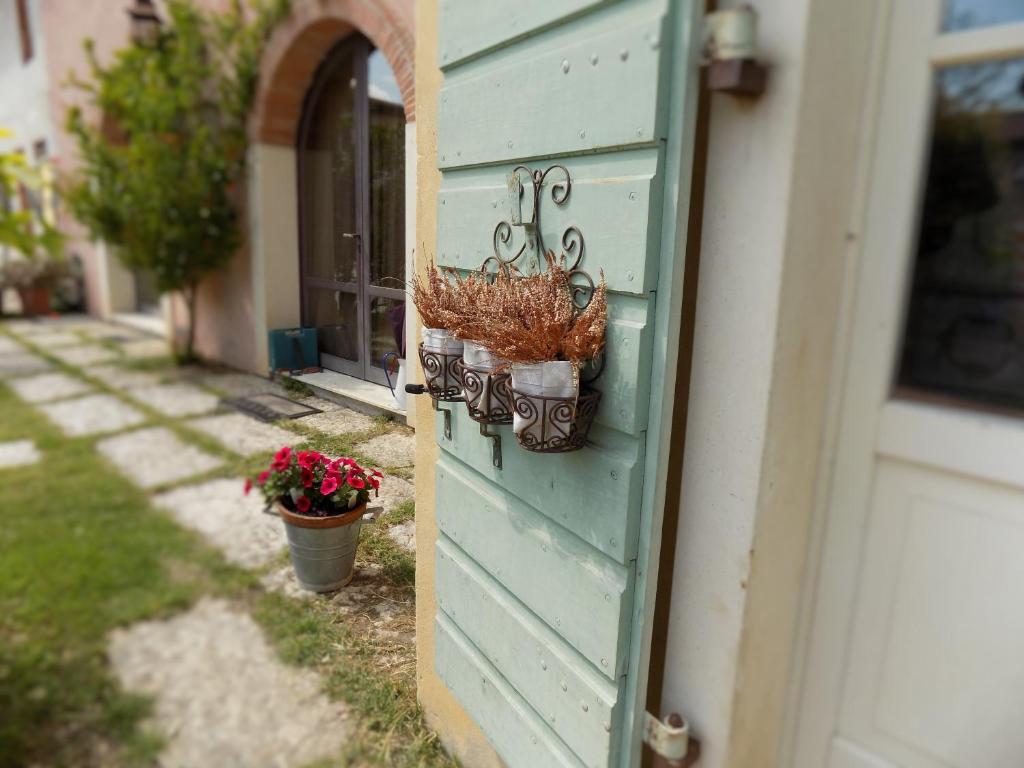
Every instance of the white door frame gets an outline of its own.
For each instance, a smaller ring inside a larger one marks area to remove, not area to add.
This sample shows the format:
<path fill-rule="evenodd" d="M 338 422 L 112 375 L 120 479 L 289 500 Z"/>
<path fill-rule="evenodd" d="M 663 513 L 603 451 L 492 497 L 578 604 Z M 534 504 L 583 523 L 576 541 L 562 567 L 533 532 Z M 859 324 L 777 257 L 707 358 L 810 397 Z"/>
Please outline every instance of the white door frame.
<path fill-rule="evenodd" d="M 864 205 L 864 239 L 854 288 L 831 485 L 826 492 L 824 529 L 817 575 L 811 574 L 810 616 L 799 698 L 790 721 L 797 730 L 782 764 L 799 768 L 820 768 L 825 764 L 829 743 L 837 727 L 842 696 L 877 457 L 886 455 L 1015 485 L 1024 484 L 1019 457 L 1024 455 L 1024 421 L 985 413 L 891 400 L 891 389 L 901 337 L 908 283 L 912 268 L 932 116 L 934 70 L 938 67 L 1024 55 L 1024 23 L 939 35 L 941 0 L 887 0 L 878 34 L 886 40 L 879 50 L 883 55 L 874 143 L 867 146 L 864 162 L 870 165 Z"/>

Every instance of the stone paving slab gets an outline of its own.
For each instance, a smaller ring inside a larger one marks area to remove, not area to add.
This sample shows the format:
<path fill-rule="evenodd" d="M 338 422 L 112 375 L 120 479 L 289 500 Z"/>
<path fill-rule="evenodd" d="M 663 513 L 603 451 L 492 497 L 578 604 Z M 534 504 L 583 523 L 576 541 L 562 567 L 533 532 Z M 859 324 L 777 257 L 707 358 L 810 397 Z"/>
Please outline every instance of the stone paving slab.
<path fill-rule="evenodd" d="M 124 342 L 119 342 L 118 346 L 125 357 L 133 359 L 154 358 L 165 357 L 171 354 L 171 350 L 166 340 L 154 338 L 141 338 L 135 340 Z"/>
<path fill-rule="evenodd" d="M 402 502 L 412 498 L 415 491 L 413 484 L 406 479 L 391 475 L 385 474 L 377 497 L 371 500 L 371 506 L 382 506 L 384 514 L 389 512 Z"/>
<path fill-rule="evenodd" d="M 142 423 L 147 419 L 143 413 L 110 394 L 95 394 L 38 406 L 41 411 L 67 435 L 73 437 L 119 431 Z"/>
<path fill-rule="evenodd" d="M 94 390 L 91 386 L 79 378 L 60 372 L 51 372 L 12 379 L 8 384 L 22 400 L 32 403 L 45 402 L 80 395 Z"/>
<path fill-rule="evenodd" d="M 190 427 L 211 436 L 227 449 L 244 456 L 262 452 L 275 451 L 286 445 L 296 445 L 306 441 L 305 437 L 283 429 L 272 424 L 261 422 L 239 413 L 230 413 L 191 420 L 185 423 Z"/>
<path fill-rule="evenodd" d="M 203 372 L 198 375 L 200 383 L 222 392 L 229 397 L 242 397 L 251 395 L 271 393 L 285 396 L 289 395 L 282 386 L 266 378 L 243 372 Z"/>
<path fill-rule="evenodd" d="M 28 338 L 28 341 L 46 351 L 59 348 L 83 344 L 83 339 L 76 334 L 67 331 L 47 329 L 45 332 L 35 333 Z"/>
<path fill-rule="evenodd" d="M 0 356 L 11 354 L 23 353 L 27 351 L 24 346 L 8 336 L 0 336 Z"/>
<path fill-rule="evenodd" d="M 229 561 L 246 568 L 259 568 L 276 559 L 288 543 L 283 524 L 277 516 L 263 513 L 264 502 L 256 490 L 245 496 L 243 478 L 228 478 L 177 488 L 152 499 L 156 505 L 168 511 L 178 522 L 198 532 L 214 546 L 221 550 Z"/>
<path fill-rule="evenodd" d="M 155 723 L 168 742 L 158 761 L 162 768 L 232 767 L 237 768 L 293 768 L 338 755 L 351 731 L 344 704 L 330 702 L 320 690 L 320 680 L 314 672 L 282 663 L 251 617 L 222 599 L 203 598 L 193 609 L 168 620 L 144 622 L 112 633 L 108 653 L 115 676 L 125 689 L 155 698 Z"/>
<path fill-rule="evenodd" d="M 299 418 L 295 421 L 329 435 L 339 435 L 365 431 L 374 427 L 374 421 L 372 417 L 318 398 L 303 398 L 301 402 L 312 407 L 321 408 L 322 412 Z"/>
<path fill-rule="evenodd" d="M 97 450 L 116 466 L 123 475 L 136 485 L 147 489 L 182 480 L 214 469 L 221 465 L 221 459 L 185 443 L 166 427 L 156 427 L 129 432 L 102 440 L 96 446 Z"/>
<path fill-rule="evenodd" d="M 38 462 L 41 457 L 33 441 L 26 439 L 7 442 L 0 442 L 0 470 L 17 467 L 30 465 Z"/>
<path fill-rule="evenodd" d="M 391 527 L 387 531 L 387 535 L 397 544 L 408 551 L 412 552 L 416 552 L 415 524 L 415 520 L 409 520 Z"/>
<path fill-rule="evenodd" d="M 413 433 L 403 430 L 397 430 L 373 438 L 356 446 L 357 451 L 382 467 L 388 467 L 392 468 L 413 466 L 415 462 L 415 441 Z"/>
<path fill-rule="evenodd" d="M 90 367 L 85 373 L 90 376 L 100 379 L 109 387 L 120 390 L 125 390 L 156 385 L 160 383 L 162 379 L 161 374 L 151 371 L 140 371 L 113 365 L 101 365 L 103 366 Z"/>
<path fill-rule="evenodd" d="M 219 401 L 217 397 L 191 384 L 185 383 L 173 383 L 144 386 L 129 389 L 128 393 L 130 397 L 153 408 L 166 416 L 175 417 L 193 416 L 212 411 L 217 408 Z"/>
<path fill-rule="evenodd" d="M 14 320 L 12 321 L 7 321 L 5 325 L 11 332 L 24 337 L 28 337 L 37 334 L 50 332 L 54 324 L 41 320 Z"/>
<path fill-rule="evenodd" d="M 112 362 L 120 357 L 117 352 L 106 347 L 93 344 L 83 344 L 78 346 L 51 350 L 50 354 L 68 365 L 79 366 L 86 366 Z"/>
<path fill-rule="evenodd" d="M 19 352 L 0 354 L 0 378 L 41 372 L 51 370 L 53 366 L 46 360 L 28 352 Z"/>

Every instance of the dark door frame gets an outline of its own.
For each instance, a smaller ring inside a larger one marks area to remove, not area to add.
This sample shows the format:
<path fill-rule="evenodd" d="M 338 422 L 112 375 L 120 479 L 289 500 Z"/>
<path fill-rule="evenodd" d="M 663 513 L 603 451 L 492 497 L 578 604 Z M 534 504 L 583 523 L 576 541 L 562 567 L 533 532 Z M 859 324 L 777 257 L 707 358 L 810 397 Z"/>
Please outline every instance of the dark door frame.
<path fill-rule="evenodd" d="M 323 353 L 319 355 L 321 364 L 325 367 L 382 385 L 387 384 L 383 368 L 371 356 L 371 303 L 374 298 L 405 300 L 405 290 L 372 285 L 371 280 L 372 237 L 370 159 L 370 107 L 368 89 L 368 61 L 375 48 L 368 39 L 356 31 L 335 45 L 327 54 L 314 75 L 313 81 L 305 96 L 296 142 L 297 190 L 300 271 L 300 311 L 303 325 L 307 324 L 307 288 L 321 288 L 355 294 L 357 303 L 357 342 L 360 360 L 354 361 Z M 313 114 L 328 81 L 350 53 L 353 61 L 353 77 L 357 83 L 354 93 L 353 116 L 355 129 L 354 190 L 356 232 L 342 234 L 355 240 L 357 275 L 355 282 L 334 281 L 307 275 L 308 247 L 306 242 L 304 153 Z"/>

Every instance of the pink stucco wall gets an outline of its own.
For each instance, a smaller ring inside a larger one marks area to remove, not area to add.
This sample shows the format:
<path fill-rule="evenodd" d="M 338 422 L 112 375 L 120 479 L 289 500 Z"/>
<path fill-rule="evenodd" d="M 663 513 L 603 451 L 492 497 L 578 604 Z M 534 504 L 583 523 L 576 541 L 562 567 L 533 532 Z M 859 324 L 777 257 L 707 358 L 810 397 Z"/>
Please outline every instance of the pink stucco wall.
<path fill-rule="evenodd" d="M 74 141 L 63 129 L 68 109 L 82 98 L 73 88 L 60 87 L 73 72 L 83 77 L 89 71 L 82 41 L 92 38 L 101 61 L 107 60 L 115 50 L 129 43 L 130 25 L 125 9 L 130 0 L 46 0 L 43 5 L 43 33 L 46 37 L 47 67 L 53 87 L 50 92 L 52 114 L 58 129 L 54 160 L 60 173 L 73 172 L 75 161 Z M 205 357 L 243 369 L 259 372 L 253 319 L 254 303 L 251 261 L 247 244 L 235 255 L 225 269 L 207 279 L 201 287 L 197 312 L 197 351 Z M 362 17 L 383 15 L 403 31 L 401 37 L 411 59 L 414 0 L 292 0 L 293 19 L 283 24 L 269 44 L 264 67 L 268 69 L 281 67 L 280 50 L 302 47 L 293 45 L 305 26 L 320 17 L 352 19 L 355 29 Z M 62 210 L 62 223 L 72 236 L 68 250 L 83 256 L 89 312 L 99 313 L 101 288 L 97 253 L 82 229 Z M 178 334 L 184 331 L 185 312 L 181 301 L 173 301 L 172 321 Z M 274 116 L 262 109 L 252 122 L 253 140 L 260 140 L 260 121 Z M 221 8 L 228 0 L 197 0 L 202 7 Z M 303 94 L 309 81 L 288 83 Z M 297 205 L 297 200 L 281 200 L 282 205 Z M 274 73 L 267 71 L 260 74 L 268 81 Z M 243 232 L 248 232 L 248 225 L 243 221 Z"/>

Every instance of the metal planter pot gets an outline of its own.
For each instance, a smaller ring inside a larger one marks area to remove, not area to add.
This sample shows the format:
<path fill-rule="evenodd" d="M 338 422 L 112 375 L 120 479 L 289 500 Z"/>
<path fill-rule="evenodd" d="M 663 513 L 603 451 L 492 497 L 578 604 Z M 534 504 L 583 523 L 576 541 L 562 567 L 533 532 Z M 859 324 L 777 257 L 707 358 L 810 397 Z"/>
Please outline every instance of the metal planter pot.
<path fill-rule="evenodd" d="M 300 585 L 307 590 L 315 592 L 328 592 L 336 590 L 348 584 L 354 575 L 354 564 L 361 526 L 366 503 L 342 515 L 327 517 L 313 517 L 295 514 L 278 503 L 277 510 L 285 525 L 292 564 Z"/>

